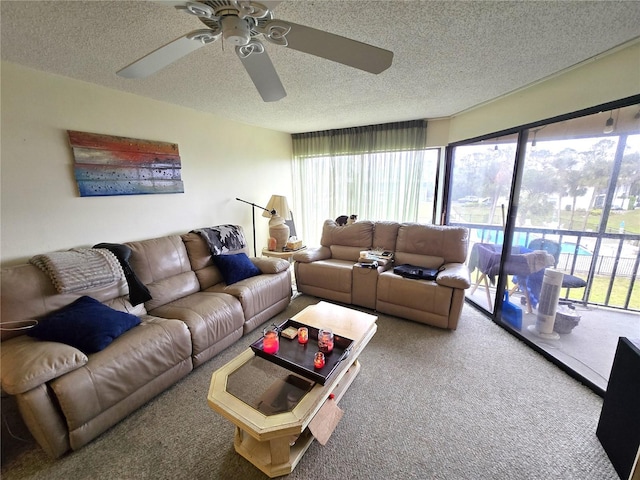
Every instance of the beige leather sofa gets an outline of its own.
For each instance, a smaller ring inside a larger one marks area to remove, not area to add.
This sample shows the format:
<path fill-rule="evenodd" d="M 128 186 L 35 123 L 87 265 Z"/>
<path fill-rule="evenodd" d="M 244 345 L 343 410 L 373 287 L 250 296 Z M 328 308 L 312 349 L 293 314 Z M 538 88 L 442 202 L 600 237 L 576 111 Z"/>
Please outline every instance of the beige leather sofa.
<path fill-rule="evenodd" d="M 440 226 L 410 223 L 360 221 L 351 225 L 339 226 L 331 219 L 324 222 L 320 247 L 307 249 L 293 255 L 297 288 L 300 292 L 343 303 L 356 305 L 446 329 L 456 329 L 464 303 L 464 290 L 470 286 L 469 270 L 465 264 L 468 246 L 468 230 L 462 227 Z M 408 264 L 430 268 L 443 268 L 435 281 L 407 279 L 393 273 L 393 264 Z M 376 269 L 356 267 L 361 251 L 372 249 L 381 249 L 394 252 L 394 263 L 380 264 Z"/>
<path fill-rule="evenodd" d="M 197 234 L 190 233 L 128 243 L 132 251 L 130 265 L 152 294 L 152 299 L 135 307 L 129 302 L 127 284 L 124 278 L 110 285 L 62 294 L 57 291 L 48 275 L 30 263 L 1 269 L 1 336 L 2 395 L 14 395 L 21 414 L 32 435 L 48 454 L 56 458 L 71 449 L 77 450 L 129 414 L 263 322 L 286 308 L 291 298 L 291 280 L 288 261 L 282 259 L 258 258 L 250 259 L 263 273 L 227 286 L 214 264 L 207 245 Z M 88 355 L 68 344 L 37 340 L 24 334 L 26 330 L 16 329 L 68 304 L 86 294 L 117 310 L 133 313 L 141 318 L 141 323 L 121 335 L 103 350 Z"/>

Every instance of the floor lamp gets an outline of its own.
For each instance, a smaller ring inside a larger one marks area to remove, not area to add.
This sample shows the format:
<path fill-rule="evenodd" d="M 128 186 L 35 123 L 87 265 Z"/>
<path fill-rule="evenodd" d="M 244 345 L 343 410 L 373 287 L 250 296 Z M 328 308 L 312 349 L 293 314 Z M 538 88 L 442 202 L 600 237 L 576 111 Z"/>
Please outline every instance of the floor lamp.
<path fill-rule="evenodd" d="M 271 215 L 275 215 L 275 210 L 268 210 L 265 208 L 255 204 L 236 197 L 236 200 L 241 202 L 246 203 L 252 206 L 252 217 L 253 237 L 254 257 L 257 257 L 256 242 L 256 237 L 255 216 L 255 207 L 270 213 Z"/>

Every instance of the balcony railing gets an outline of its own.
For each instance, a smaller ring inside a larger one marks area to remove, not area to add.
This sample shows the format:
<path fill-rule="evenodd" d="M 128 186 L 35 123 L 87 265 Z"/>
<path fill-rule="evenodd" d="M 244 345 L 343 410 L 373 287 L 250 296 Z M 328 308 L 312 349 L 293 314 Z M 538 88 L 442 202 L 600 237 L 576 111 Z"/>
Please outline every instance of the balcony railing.
<path fill-rule="evenodd" d="M 514 231 L 513 244 L 526 247 L 534 238 L 549 238 L 561 244 L 563 248 L 556 268 L 566 273 L 584 278 L 587 284 L 583 290 L 563 290 L 560 298 L 578 300 L 583 303 L 640 312 L 640 293 L 637 281 L 640 259 L 637 248 L 640 244 L 640 234 L 580 232 L 568 230 L 516 227 Z M 501 227 L 482 224 L 460 223 L 454 224 L 469 228 L 471 234 L 470 243 L 503 243 L 503 231 Z"/>

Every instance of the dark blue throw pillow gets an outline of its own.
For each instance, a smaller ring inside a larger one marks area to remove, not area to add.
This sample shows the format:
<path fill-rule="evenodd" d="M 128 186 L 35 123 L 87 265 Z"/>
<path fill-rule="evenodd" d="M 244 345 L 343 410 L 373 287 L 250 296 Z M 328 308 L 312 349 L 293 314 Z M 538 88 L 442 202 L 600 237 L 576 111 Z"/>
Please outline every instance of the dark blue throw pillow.
<path fill-rule="evenodd" d="M 97 352 L 104 349 L 116 338 L 141 322 L 137 316 L 128 313 L 115 310 L 88 296 L 83 296 L 66 306 L 54 312 L 39 320 L 37 325 L 28 331 L 29 336 L 42 340 L 64 343 L 72 346 L 87 354 Z"/>
<path fill-rule="evenodd" d="M 230 285 L 239 281 L 261 274 L 261 272 L 251 261 L 245 253 L 237 253 L 239 254 L 221 255 L 213 255 L 213 261 L 220 271 L 226 284 Z"/>

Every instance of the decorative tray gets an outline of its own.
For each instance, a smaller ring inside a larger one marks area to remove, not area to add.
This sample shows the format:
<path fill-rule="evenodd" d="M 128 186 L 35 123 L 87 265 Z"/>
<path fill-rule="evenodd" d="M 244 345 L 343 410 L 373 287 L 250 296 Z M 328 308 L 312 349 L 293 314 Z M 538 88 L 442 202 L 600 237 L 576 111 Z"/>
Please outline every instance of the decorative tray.
<path fill-rule="evenodd" d="M 297 328 L 308 327 L 309 339 L 307 344 L 299 344 L 297 338 L 289 339 L 280 335 L 278 352 L 274 354 L 265 353 L 263 349 L 263 337 L 250 345 L 256 355 L 281 366 L 304 377 L 315 381 L 323 385 L 334 372 L 338 366 L 349 354 L 354 341 L 334 333 L 334 347 L 332 352 L 325 355 L 325 366 L 319 369 L 314 367 L 314 356 L 318 349 L 317 341 L 319 329 L 296 321 L 292 319 L 288 319 L 276 328 L 280 332 L 291 326 Z"/>

